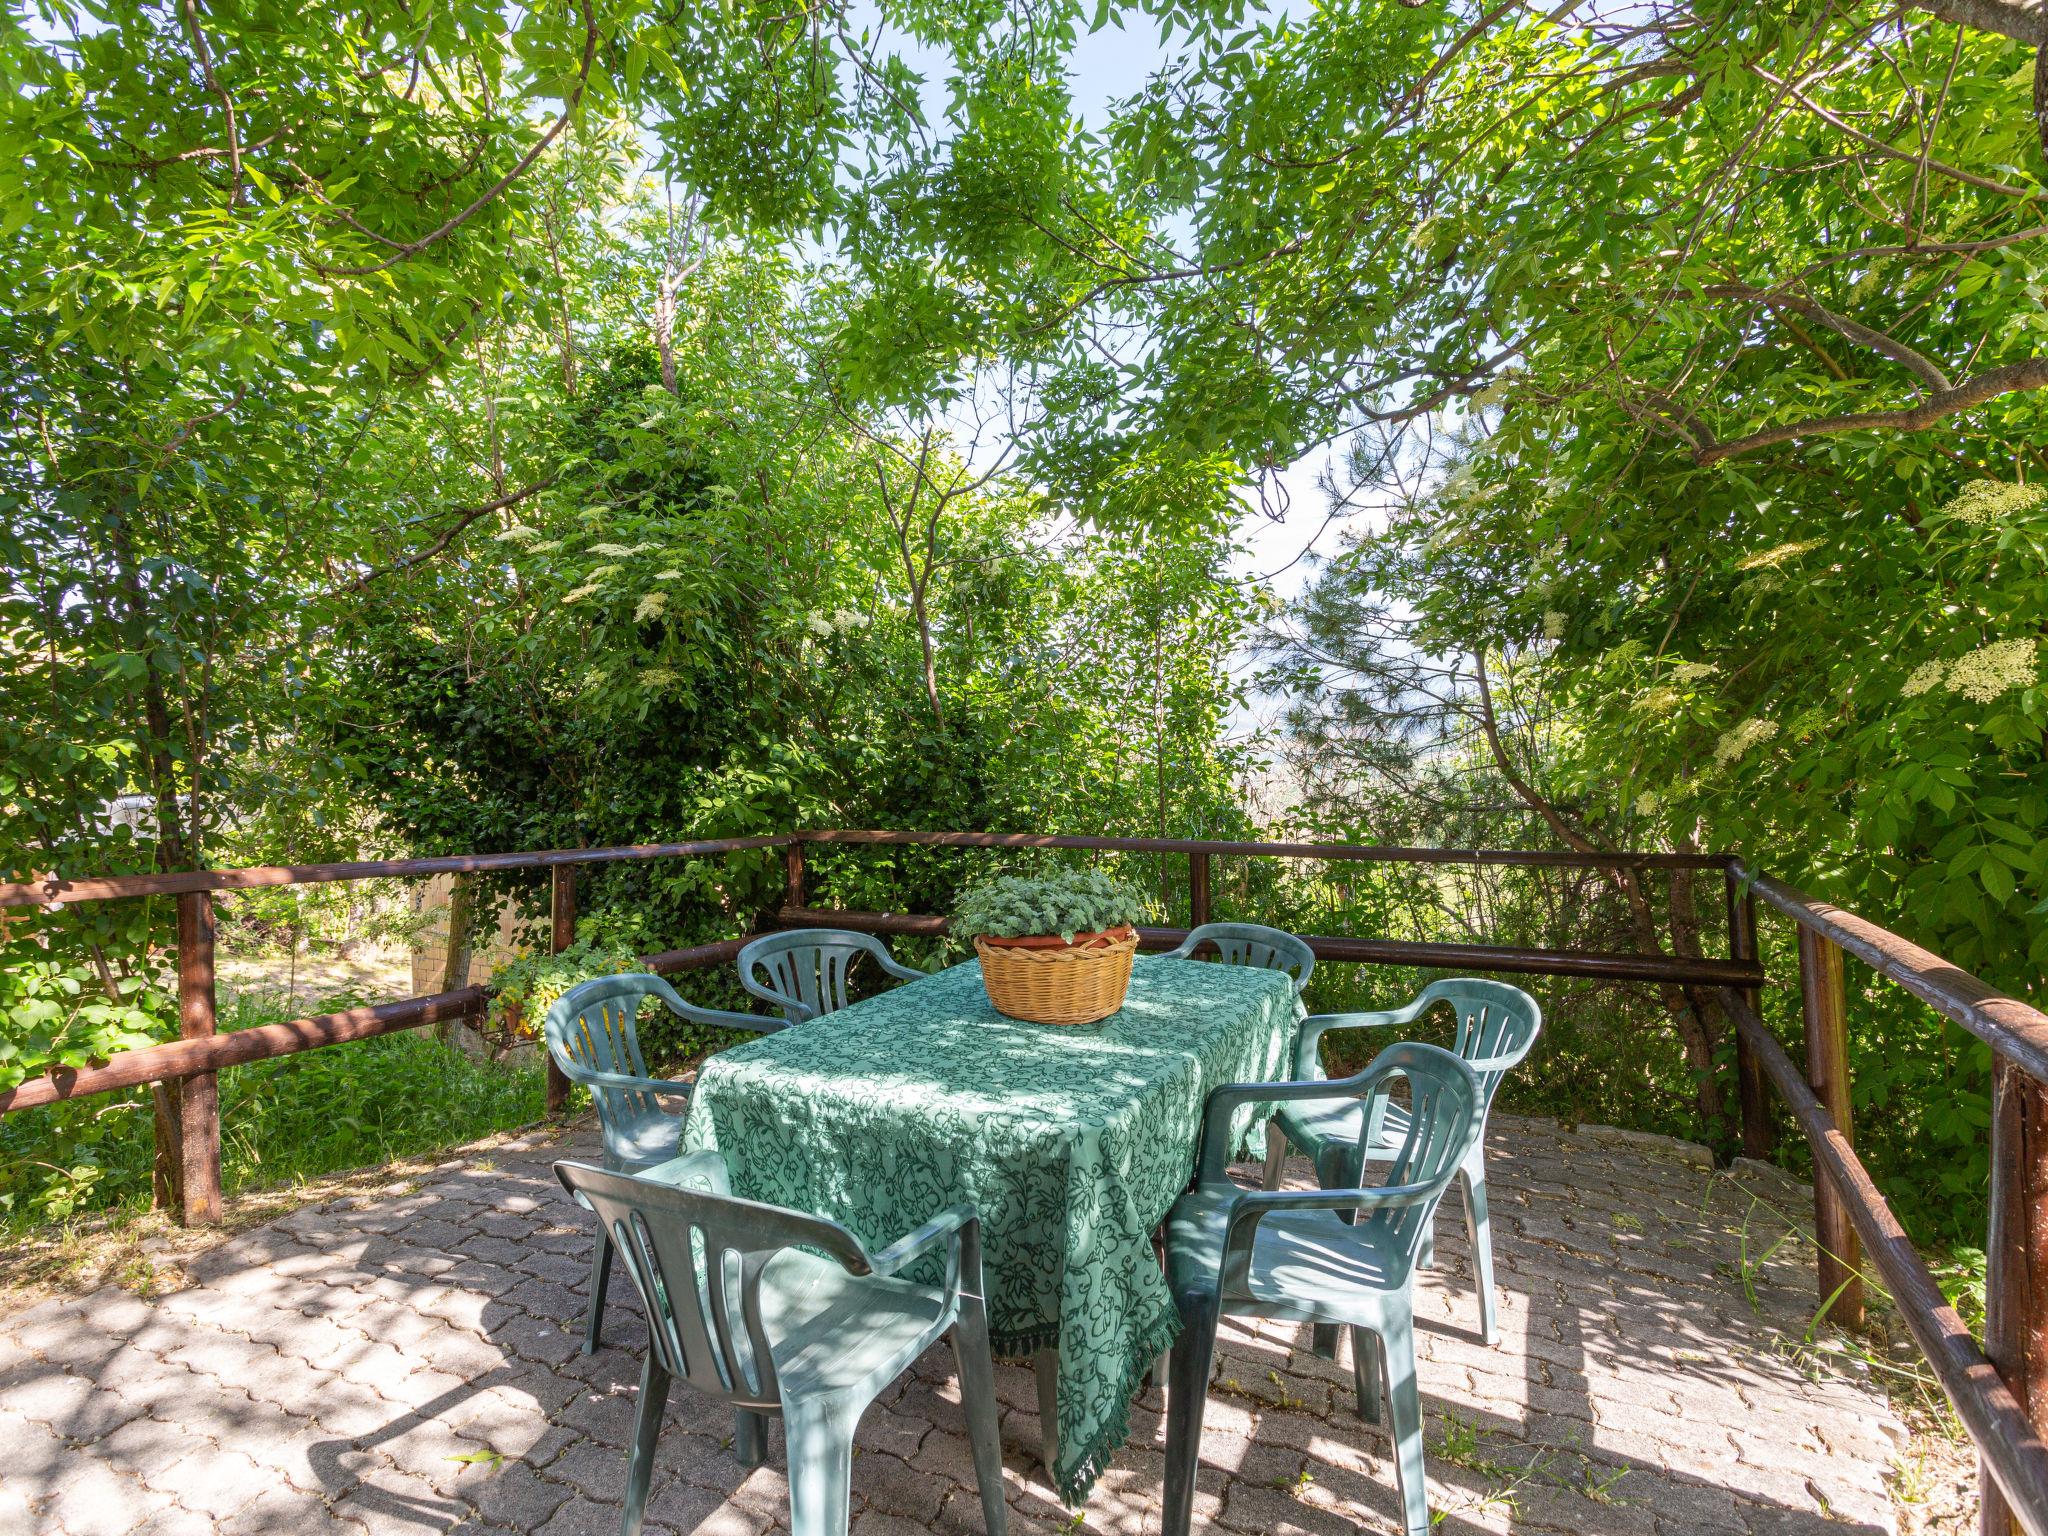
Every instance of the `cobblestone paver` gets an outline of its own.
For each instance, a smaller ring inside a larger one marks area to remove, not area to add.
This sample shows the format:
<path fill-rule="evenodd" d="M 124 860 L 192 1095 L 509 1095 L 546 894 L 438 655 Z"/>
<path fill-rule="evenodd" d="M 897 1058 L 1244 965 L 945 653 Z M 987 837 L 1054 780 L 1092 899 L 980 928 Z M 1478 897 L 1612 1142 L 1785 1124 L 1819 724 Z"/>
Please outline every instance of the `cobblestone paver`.
<path fill-rule="evenodd" d="M 548 1171 L 555 1156 L 589 1154 L 592 1138 L 578 1132 L 558 1146 L 520 1145 L 374 1196 L 309 1208 L 223 1243 L 187 1265 L 191 1285 L 148 1301 L 111 1287 L 0 1320 L 0 1531 L 115 1536 L 133 1532 L 372 1533 L 509 1530 L 554 1536 L 615 1532 L 644 1329 L 629 1288 L 614 1296 L 607 1349 L 587 1359 L 577 1345 L 591 1230 Z M 1431 1500 L 1445 1532 L 1559 1532 L 1640 1536 L 1896 1530 L 1885 1482 L 1904 1432 L 1875 1386 L 1806 1361 L 1798 1347 L 1815 1304 L 1810 1246 L 1786 1236 L 1808 1195 L 1781 1173 L 1747 1164 L 1717 1175 L 1699 1150 L 1646 1138 L 1497 1119 L 1491 1164 L 1504 1341 L 1481 1346 L 1461 1222 L 1445 1211 L 1436 1269 L 1418 1290 Z M 1355 1416 L 1347 1369 L 1310 1356 L 1304 1329 L 1226 1322 L 1206 1420 L 1196 1522 L 1246 1536 L 1396 1531 L 1387 1438 Z M 854 1474 L 856 1536 L 982 1531 L 958 1396 L 942 1345 L 862 1422 Z M 1038 1465 L 1035 1390 L 1027 1369 L 997 1368 L 1014 1531 L 1156 1532 L 1163 1472 L 1161 1395 L 1140 1398 L 1131 1440 L 1080 1512 L 1062 1508 Z M 767 1468 L 747 1473 L 729 1455 L 730 1418 L 678 1388 L 647 1514 L 650 1531 L 758 1536 L 788 1521 L 779 1437 Z"/>

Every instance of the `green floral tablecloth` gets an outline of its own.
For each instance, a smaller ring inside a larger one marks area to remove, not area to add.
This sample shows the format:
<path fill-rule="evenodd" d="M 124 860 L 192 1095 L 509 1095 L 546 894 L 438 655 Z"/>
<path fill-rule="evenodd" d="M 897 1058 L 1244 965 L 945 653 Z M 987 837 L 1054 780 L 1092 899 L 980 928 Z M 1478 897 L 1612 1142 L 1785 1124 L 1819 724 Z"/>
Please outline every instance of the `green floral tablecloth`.
<path fill-rule="evenodd" d="M 1006 1019 L 989 1004 L 976 963 L 966 963 L 809 1023 L 719 1053 L 699 1072 L 681 1150 L 718 1149 L 726 1158 L 737 1195 L 832 1216 L 875 1247 L 896 1239 L 951 1203 L 971 1202 L 982 1215 L 991 1323 L 997 1354 L 1019 1358 L 1051 1345 L 1060 1349 L 1056 1486 L 1077 1503 L 1128 1434 L 1128 1407 L 1151 1360 L 1172 1342 L 1180 1324 L 1151 1247 L 1151 1235 L 1191 1176 L 1203 1102 L 1218 1084 L 1284 1077 L 1299 1009 L 1290 980 L 1279 972 L 1162 957 L 1139 957 L 1123 1009 L 1093 1027 L 1042 1026 Z"/>

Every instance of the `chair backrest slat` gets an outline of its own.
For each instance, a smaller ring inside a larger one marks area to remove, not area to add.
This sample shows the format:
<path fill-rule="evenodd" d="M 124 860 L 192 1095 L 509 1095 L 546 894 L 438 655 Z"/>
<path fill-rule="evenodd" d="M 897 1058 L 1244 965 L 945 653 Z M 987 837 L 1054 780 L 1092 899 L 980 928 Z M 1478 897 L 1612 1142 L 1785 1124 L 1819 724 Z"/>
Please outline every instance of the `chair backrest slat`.
<path fill-rule="evenodd" d="M 786 1249 L 800 1247 L 824 1253 L 855 1273 L 868 1273 L 868 1260 L 857 1239 L 837 1222 L 731 1197 L 706 1162 L 705 1189 L 678 1188 L 574 1162 L 554 1165 L 563 1185 L 590 1205 L 615 1239 L 617 1250 L 650 1320 L 650 1337 L 662 1366 L 700 1391 L 740 1407 L 769 1408 L 779 1405 L 780 1386 L 763 1320 L 761 1285 L 767 1266 Z"/>
<path fill-rule="evenodd" d="M 1406 1134 L 1384 1181 L 1389 1186 L 1421 1186 L 1433 1189 L 1429 1197 L 1420 1203 L 1370 1211 L 1360 1217 L 1360 1226 L 1381 1228 L 1412 1258 L 1419 1248 L 1438 1201 L 1484 1128 L 1477 1078 L 1457 1055 L 1419 1042 L 1400 1042 L 1383 1050 L 1365 1071 L 1365 1080 L 1385 1079 L 1374 1088 L 1378 1095 L 1388 1094 L 1396 1079 L 1405 1079 L 1410 1097 Z"/>
<path fill-rule="evenodd" d="M 1260 924 L 1220 922 L 1200 925 L 1191 931 L 1173 954 L 1190 958 L 1205 946 L 1213 946 L 1221 963 L 1283 971 L 1294 981 L 1297 995 L 1305 988 L 1316 963 L 1312 948 L 1297 936 Z"/>
<path fill-rule="evenodd" d="M 1480 1111 L 1482 1127 L 1498 1088 L 1508 1071 L 1526 1056 L 1540 1034 L 1543 1019 L 1539 1004 L 1526 992 L 1509 984 L 1474 978 L 1452 978 L 1430 984 L 1420 996 L 1425 1004 L 1446 1003 L 1456 1012 L 1455 1050 L 1472 1068 L 1481 1090 Z"/>
<path fill-rule="evenodd" d="M 871 935 L 838 929 L 815 929 L 769 934 L 743 947 L 737 959 L 741 982 L 749 992 L 781 1008 L 792 1024 L 840 1011 L 854 1000 L 848 977 L 862 957 L 872 958 L 884 969 L 896 966 L 886 947 Z"/>

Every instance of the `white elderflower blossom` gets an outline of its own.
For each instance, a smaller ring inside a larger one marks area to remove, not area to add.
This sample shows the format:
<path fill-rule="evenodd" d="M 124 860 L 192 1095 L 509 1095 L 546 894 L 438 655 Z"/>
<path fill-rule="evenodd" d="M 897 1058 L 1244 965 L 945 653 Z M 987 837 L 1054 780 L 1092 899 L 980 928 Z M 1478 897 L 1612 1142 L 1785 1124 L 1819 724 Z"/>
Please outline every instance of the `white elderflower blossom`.
<path fill-rule="evenodd" d="M 1816 539 L 1782 544 L 1750 555 L 1737 562 L 1736 569 L 1745 571 L 1778 569 L 1788 561 L 1820 547 L 1823 541 Z"/>
<path fill-rule="evenodd" d="M 1543 634 L 1546 639 L 1554 641 L 1561 640 L 1564 636 L 1569 617 L 1561 611 L 1549 610 L 1543 616 Z"/>
<path fill-rule="evenodd" d="M 1939 683 L 1946 668 L 1945 661 L 1937 659 L 1925 662 L 1913 671 L 1901 686 L 1901 694 L 1906 697 L 1916 697 L 1929 691 Z"/>
<path fill-rule="evenodd" d="M 515 523 L 495 535 L 496 541 L 526 543 L 540 538 L 540 530 L 522 523 Z"/>
<path fill-rule="evenodd" d="M 832 620 L 826 614 L 814 613 L 807 616 L 805 623 L 810 632 L 821 638 L 828 638 L 835 632 Z"/>
<path fill-rule="evenodd" d="M 1718 672 L 1719 668 L 1716 664 L 1695 662 L 1681 662 L 1674 666 L 1670 675 L 1673 681 L 1679 683 L 1687 683 L 1699 681 Z"/>
<path fill-rule="evenodd" d="M 1634 802 L 1634 810 L 1638 816 L 1647 817 L 1655 813 L 1661 802 L 1655 792 L 1646 790 L 1637 796 Z"/>
<path fill-rule="evenodd" d="M 672 685 L 676 680 L 676 673 L 670 669 L 657 667 L 643 669 L 638 673 L 636 681 L 641 688 L 651 690 L 659 690 Z"/>
<path fill-rule="evenodd" d="M 610 558 L 623 558 L 632 556 L 636 551 L 630 547 L 608 542 L 601 542 L 590 546 L 589 553 Z"/>
<path fill-rule="evenodd" d="M 843 631 L 850 631 L 867 627 L 870 621 L 866 615 L 850 608 L 834 609 L 833 622 L 836 629 Z"/>
<path fill-rule="evenodd" d="M 571 605 L 582 600 L 598 590 L 601 583 L 591 582 L 574 589 L 564 595 L 560 601 L 563 606 Z"/>
<path fill-rule="evenodd" d="M 1947 689 L 1977 703 L 1990 703 L 2008 690 L 2030 686 L 2036 679 L 2036 641 L 2029 636 L 1992 643 L 1969 653 L 1949 665 L 1946 678 Z"/>
<path fill-rule="evenodd" d="M 671 568 L 655 573 L 652 579 L 659 581 L 671 581 L 683 579 L 685 574 L 682 570 Z"/>
<path fill-rule="evenodd" d="M 586 573 L 586 580 L 594 584 L 618 573 L 623 568 L 615 563 L 608 563 L 595 568 Z"/>
<path fill-rule="evenodd" d="M 1636 710 L 1647 714 L 1660 715 L 1669 713 L 1683 703 L 1683 697 L 1677 690 L 1669 686 L 1660 685 L 1649 690 L 1636 700 L 1631 707 Z"/>
<path fill-rule="evenodd" d="M 668 599 L 667 593 L 660 591 L 649 591 L 641 596 L 634 612 L 634 622 L 644 623 L 659 617 L 664 613 Z"/>
<path fill-rule="evenodd" d="M 1770 740 L 1778 734 L 1780 727 L 1775 721 L 1752 718 L 1742 722 L 1723 734 L 1715 745 L 1715 766 L 1726 768 L 1738 761 L 1753 747 Z"/>
<path fill-rule="evenodd" d="M 2008 484 L 1990 480 L 1977 480 L 1968 483 L 1956 497 L 1939 509 L 1941 515 L 1975 526 L 1987 526 L 2036 509 L 2048 500 L 2048 486 Z"/>

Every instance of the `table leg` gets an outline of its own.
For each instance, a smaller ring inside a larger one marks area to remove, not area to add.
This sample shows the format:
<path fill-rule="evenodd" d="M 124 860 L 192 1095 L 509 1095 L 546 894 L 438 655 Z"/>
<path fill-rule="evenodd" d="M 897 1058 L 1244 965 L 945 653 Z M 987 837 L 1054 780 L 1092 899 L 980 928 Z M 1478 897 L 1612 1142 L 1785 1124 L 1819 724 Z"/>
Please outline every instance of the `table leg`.
<path fill-rule="evenodd" d="M 1044 1348 L 1035 1353 L 1034 1364 L 1041 1431 L 1041 1459 L 1047 1471 L 1051 1471 L 1058 1454 L 1057 1385 L 1059 1361 L 1058 1348 Z"/>

